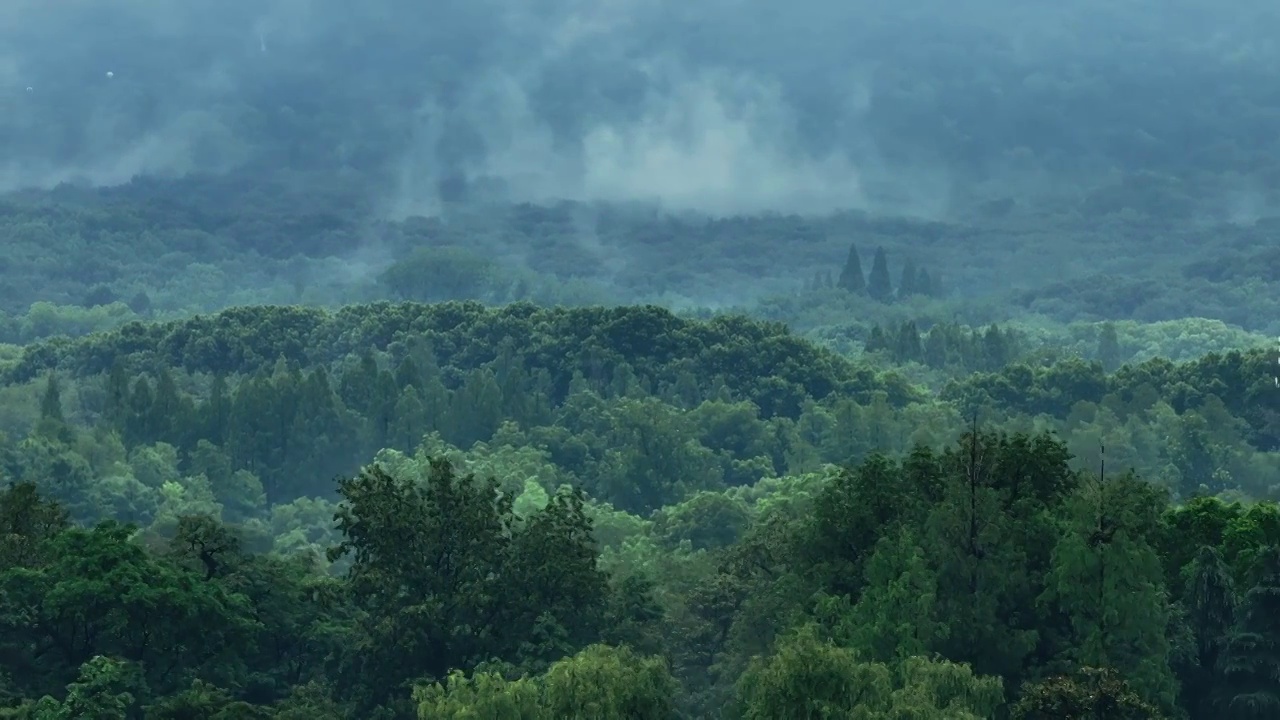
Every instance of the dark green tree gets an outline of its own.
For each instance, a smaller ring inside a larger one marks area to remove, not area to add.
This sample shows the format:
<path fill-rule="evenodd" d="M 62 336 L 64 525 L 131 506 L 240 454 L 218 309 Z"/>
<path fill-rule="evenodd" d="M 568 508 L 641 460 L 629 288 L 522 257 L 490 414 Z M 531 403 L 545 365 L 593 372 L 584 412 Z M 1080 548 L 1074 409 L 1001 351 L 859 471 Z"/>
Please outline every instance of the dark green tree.
<path fill-rule="evenodd" d="M 56 374 L 50 372 L 47 377 L 45 390 L 41 400 L 39 419 L 36 426 L 35 433 L 52 441 L 68 444 L 74 440 L 74 433 L 65 419 L 62 403 L 61 386 Z"/>
<path fill-rule="evenodd" d="M 886 253 L 882 247 L 878 247 L 874 255 L 873 264 L 867 283 L 867 293 L 873 299 L 883 302 L 890 300 L 893 295 L 893 289 L 889 272 Z"/>
<path fill-rule="evenodd" d="M 899 298 L 908 298 L 918 294 L 922 294 L 918 285 L 919 276 L 915 262 L 909 259 L 904 262 L 902 270 L 897 294 Z"/>
<path fill-rule="evenodd" d="M 845 264 L 842 269 L 836 284 L 840 288 L 850 292 L 861 293 L 866 289 L 866 282 L 861 264 L 860 257 L 855 244 L 851 244 Z"/>
<path fill-rule="evenodd" d="M 1150 541 L 1160 529 L 1158 510 L 1168 502 L 1159 496 L 1159 491 L 1131 474 L 1108 478 L 1101 473 L 1082 485 L 1067 503 L 1068 523 L 1053 551 L 1053 566 L 1041 602 L 1070 619 L 1070 640 L 1060 647 L 1061 663 L 1112 668 L 1123 674 L 1145 700 L 1166 709 L 1174 706 L 1178 687 L 1170 669 L 1171 647 L 1168 631 L 1171 609 L 1167 599 L 1162 565 Z"/>
<path fill-rule="evenodd" d="M 350 554 L 349 588 L 362 613 L 342 661 L 337 687 L 342 696 L 355 698 L 362 714 L 381 706 L 401 706 L 406 702 L 405 683 L 420 678 L 443 680 L 451 670 L 472 668 L 481 662 L 496 659 L 518 664 L 546 658 L 548 650 L 567 651 L 591 633 L 594 620 L 603 609 L 607 594 L 607 579 L 596 567 L 596 552 L 579 494 L 559 494 L 546 508 L 522 522 L 514 516 L 511 497 L 499 490 L 499 482 L 456 473 L 448 461 L 431 459 L 426 478 L 393 476 L 375 465 L 340 483 L 341 502 L 336 521 L 345 539 L 328 553 L 331 561 Z"/>
<path fill-rule="evenodd" d="M 1228 720 L 1247 720 L 1280 717 L 1280 546 L 1266 549 L 1257 559 L 1258 580 L 1245 596 L 1240 621 L 1222 649 L 1219 668 L 1221 677 L 1218 717 Z"/>
<path fill-rule="evenodd" d="M 1120 365 L 1122 354 L 1117 330 L 1113 321 L 1102 324 L 1099 335 L 1097 351 L 1098 360 L 1102 363 L 1105 370 L 1109 372 L 1116 370 Z"/>
<path fill-rule="evenodd" d="M 1189 578 L 1183 603 L 1194 644 L 1194 651 L 1190 660 L 1180 670 L 1183 705 L 1208 717 L 1212 715 L 1211 692 L 1217 677 L 1217 670 L 1223 648 L 1236 623 L 1236 597 L 1229 568 L 1216 548 L 1204 545 L 1189 568 Z"/>
<path fill-rule="evenodd" d="M 1009 714 L 1012 720 L 1160 720 L 1164 717 L 1156 707 L 1142 699 L 1116 670 L 1088 667 L 1084 667 L 1069 675 L 1055 676 L 1027 686 Z"/>
<path fill-rule="evenodd" d="M 915 290 L 917 294 L 928 297 L 936 296 L 936 292 L 934 280 L 925 268 L 921 267 L 916 277 L 915 284 Z"/>

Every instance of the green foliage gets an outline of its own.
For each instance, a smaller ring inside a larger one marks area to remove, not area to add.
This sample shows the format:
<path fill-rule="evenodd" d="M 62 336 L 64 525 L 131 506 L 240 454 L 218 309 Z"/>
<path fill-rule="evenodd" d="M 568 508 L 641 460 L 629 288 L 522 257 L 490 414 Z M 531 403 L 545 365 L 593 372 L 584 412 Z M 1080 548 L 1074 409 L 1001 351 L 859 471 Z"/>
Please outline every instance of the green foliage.
<path fill-rule="evenodd" d="M 450 300 L 479 299 L 494 289 L 496 266 L 492 261 L 461 248 L 419 248 L 406 258 L 397 262 L 384 272 L 381 279 L 397 299 L 421 302 L 438 302 Z"/>
<path fill-rule="evenodd" d="M 464 718 L 491 718 L 495 720 L 600 720 L 615 718 L 642 720 L 666 720 L 673 717 L 673 697 L 677 687 L 661 659 L 640 657 L 625 648 L 593 645 L 552 665 L 543 675 L 509 681 L 494 672 L 478 671 L 469 679 L 460 672 L 451 673 L 445 684 L 437 683 L 415 688 L 414 697 L 418 705 L 418 717 L 424 720 L 460 720 Z"/>
<path fill-rule="evenodd" d="M 863 292 L 866 288 L 866 280 L 856 245 L 850 244 L 847 259 L 836 281 L 836 287 L 855 293 Z"/>
<path fill-rule="evenodd" d="M 425 478 L 394 477 L 375 465 L 339 485 L 344 500 L 338 510 L 338 526 L 345 539 L 329 551 L 330 562 L 351 553 L 350 592 L 366 614 L 357 621 L 344 682 L 368 709 L 390 700 L 397 687 L 418 677 L 445 679 L 451 671 L 494 658 L 534 667 L 590 638 L 605 595 L 605 576 L 596 569 L 597 557 L 580 493 L 558 493 L 547 507 L 522 520 L 514 515 L 511 496 L 503 495 L 496 482 L 457 475 L 448 461 L 432 460 Z"/>
<path fill-rule="evenodd" d="M 744 717 L 987 718 L 1022 709 L 1080 709 L 1094 683 L 1125 712 L 1201 717 L 1267 699 L 1264 611 L 1271 545 L 1280 544 L 1280 510 L 1269 498 L 1277 463 L 1265 353 L 1233 353 L 1180 363 L 1152 360 L 1109 372 L 1081 360 L 1027 359 L 1043 337 L 1001 326 L 882 324 L 866 359 L 841 358 L 771 324 L 732 316 L 693 321 L 654 307 L 559 309 L 455 303 L 356 306 L 333 312 L 284 307 L 247 309 L 29 346 L 5 371 L 14 437 L 0 437 L 0 473 L 16 482 L 0 500 L 0 704 L 20 717 L 90 701 L 133 718 L 556 717 Z M 99 655 L 138 682 L 76 680 Z M 939 396 L 881 368 L 889 357 L 932 385 L 954 373 Z M 907 293 L 893 307 L 933 302 Z M 1085 665 L 1111 668 L 1096 683 Z M 1123 356 L 1130 329 L 1116 325 Z"/>
<path fill-rule="evenodd" d="M 908 717 L 934 719 L 976 720 L 991 716 L 1001 704 L 1003 692 L 998 678 L 976 677 L 967 667 L 921 657 L 907 657 L 897 671 L 885 664 L 860 661 L 854 652 L 820 640 L 810 627 L 784 638 L 771 659 L 754 661 L 739 683 L 738 706 L 732 715 L 748 720 L 784 720 L 790 718 L 851 718 L 879 720 Z"/>
<path fill-rule="evenodd" d="M 1083 667 L 1071 676 L 1057 676 L 1029 686 L 1012 709 L 1011 716 L 1014 720 L 1160 720 L 1165 717 L 1152 705 L 1142 700 L 1138 694 L 1129 688 L 1122 675 L 1113 670 L 1088 667 Z"/>
<path fill-rule="evenodd" d="M 874 255 L 872 267 L 867 280 L 867 293 L 872 299 L 883 302 L 889 300 L 893 294 L 886 254 L 883 247 L 878 247 Z"/>
<path fill-rule="evenodd" d="M 1222 717 L 1236 719 L 1271 716 L 1280 711 L 1280 684 L 1278 670 L 1280 666 L 1280 600 L 1280 548 L 1271 546 L 1258 556 L 1258 581 L 1245 595 L 1240 622 L 1227 637 L 1220 659 L 1222 682 L 1218 708 Z"/>

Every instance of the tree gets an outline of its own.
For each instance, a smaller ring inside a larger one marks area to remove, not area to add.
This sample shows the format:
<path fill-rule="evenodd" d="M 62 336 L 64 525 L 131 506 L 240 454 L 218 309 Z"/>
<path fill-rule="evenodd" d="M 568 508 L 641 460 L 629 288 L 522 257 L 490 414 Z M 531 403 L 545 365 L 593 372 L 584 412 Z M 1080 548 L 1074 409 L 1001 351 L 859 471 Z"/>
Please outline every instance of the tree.
<path fill-rule="evenodd" d="M 754 661 L 738 682 L 736 716 L 746 720 L 808 720 L 812 718 L 850 717 L 856 708 L 881 704 L 892 694 L 892 674 L 886 665 L 861 663 L 852 651 L 819 638 L 814 628 L 807 626 L 782 639 L 772 655 Z"/>
<path fill-rule="evenodd" d="M 1101 475 L 1084 484 L 1068 502 L 1068 529 L 1053 549 L 1053 565 L 1041 602 L 1069 619 L 1071 627 L 1070 641 L 1060 648 L 1060 661 L 1078 665 L 1112 668 L 1125 676 L 1144 699 L 1163 708 L 1173 707 L 1177 689 L 1169 667 L 1171 648 L 1167 632 L 1171 612 L 1165 592 L 1163 567 L 1149 540 L 1160 530 L 1158 509 L 1167 504 L 1158 491 L 1129 473 L 1110 480 Z"/>
<path fill-rule="evenodd" d="M 674 715 L 674 699 L 678 688 L 662 659 L 642 657 L 625 648 L 593 645 L 573 656 L 553 664 L 545 676 L 545 694 L 548 717 L 569 720 L 593 720 L 597 718 L 627 718 L 631 720 L 667 720 Z"/>
<path fill-rule="evenodd" d="M 96 720 L 129 720 L 136 711 L 140 693 L 145 687 L 137 667 L 130 663 L 103 656 L 94 656 L 80 667 L 78 679 L 67 686 L 65 699 L 59 702 L 47 696 L 35 704 L 31 720 L 78 720 L 89 718 Z"/>
<path fill-rule="evenodd" d="M 88 530 L 76 528 L 67 529 L 48 541 L 49 561 L 39 568 L 16 568 L 0 574 L 0 595 L 5 601 L 0 623 L 9 641 L 26 646 L 39 664 L 30 669 L 40 673 L 39 682 L 46 682 L 100 655 L 141 663 L 152 691 L 164 693 L 189 672 L 211 671 L 226 652 L 247 641 L 256 624 L 248 616 L 244 597 L 168 561 L 153 556 L 133 539 L 135 528 L 108 521 Z"/>
<path fill-rule="evenodd" d="M 455 670 L 442 682 L 419 686 L 414 689 L 414 699 L 417 705 L 417 717 L 423 720 L 551 720 L 545 709 L 539 684 L 536 680 L 527 678 L 508 680 L 495 671 L 477 671 L 469 678 L 461 670 Z"/>
<path fill-rule="evenodd" d="M 56 502 L 41 497 L 34 483 L 25 482 L 14 484 L 0 492 L 0 573 L 15 567 L 33 567 L 48 561 L 48 548 L 44 543 L 71 526 L 68 512 Z"/>
<path fill-rule="evenodd" d="M 917 718 L 921 720 L 981 720 L 992 717 L 1004 700 L 1000 678 L 976 676 L 967 666 L 921 657 L 907 658 L 894 669 L 887 664 L 861 661 L 853 651 L 820 639 L 814 627 L 805 625 L 782 639 L 772 655 L 754 660 L 738 682 L 736 698 L 728 716 L 749 720 L 811 720 L 821 718 L 856 718 L 870 720 L 892 720 L 898 718 Z"/>
<path fill-rule="evenodd" d="M 885 662 L 896 662 L 915 655 L 926 655 L 934 650 L 937 639 L 946 637 L 948 629 L 938 615 L 936 574 L 928 565 L 912 531 L 903 526 L 898 532 L 880 538 L 866 566 L 866 588 L 853 606 L 845 612 L 840 612 L 842 603 L 827 604 L 828 612 L 834 612 L 835 633 L 867 659 Z"/>
<path fill-rule="evenodd" d="M 893 290 L 887 262 L 887 257 L 883 248 L 878 247 L 875 254 L 871 271 L 867 283 L 867 293 L 873 299 L 883 302 L 892 298 Z"/>
<path fill-rule="evenodd" d="M 912 260 L 908 259 L 903 266 L 897 293 L 899 298 L 905 299 L 918 294 L 923 294 L 918 285 L 919 276 L 916 265 Z"/>
<path fill-rule="evenodd" d="M 380 276 L 380 280 L 399 299 L 423 302 L 440 302 L 459 299 L 484 298 L 494 290 L 498 275 L 498 266 L 493 260 L 462 247 L 420 247 L 407 257 L 395 263 Z"/>
<path fill-rule="evenodd" d="M 1115 324 L 1111 321 L 1102 325 L 1099 336 L 1097 351 L 1098 358 L 1108 372 L 1116 370 L 1119 366 L 1122 358 L 1118 334 Z"/>
<path fill-rule="evenodd" d="M 1194 640 L 1194 651 L 1190 665 L 1182 674 L 1182 687 L 1185 707 L 1211 714 L 1211 691 L 1217 678 L 1217 671 L 1223 648 L 1236 622 L 1236 597 L 1229 568 L 1216 548 L 1204 545 L 1190 567 L 1190 578 L 1184 603 L 1187 612 L 1189 628 Z"/>
<path fill-rule="evenodd" d="M 547 651 L 570 652 L 595 633 L 594 623 L 607 598 L 607 577 L 596 568 L 597 555 L 580 493 L 559 493 L 545 508 L 522 520 L 514 516 L 512 496 L 501 491 L 498 480 L 458 474 L 447 460 L 429 459 L 424 478 L 390 474 L 376 465 L 338 483 L 343 500 L 336 515 L 343 542 L 328 551 L 330 562 L 350 554 L 352 562 L 348 575 L 352 597 L 362 610 L 338 683 L 339 690 L 357 698 L 361 712 L 399 701 L 399 690 L 411 679 L 445 680 L 451 670 L 472 668 L 494 658 L 519 664 L 545 659 Z"/>
<path fill-rule="evenodd" d="M 500 720 L 611 720 L 618 717 L 633 720 L 668 720 L 674 716 L 674 700 L 678 687 L 661 659 L 638 656 L 627 648 L 593 645 L 570 657 L 557 661 L 544 675 L 508 680 L 492 670 L 479 670 L 470 677 L 459 671 L 452 672 L 445 681 L 416 687 L 414 691 L 418 717 L 424 720 L 469 720 L 473 718 Z"/>
<path fill-rule="evenodd" d="M 852 293 L 862 293 L 866 288 L 866 282 L 862 268 L 859 254 L 855 244 L 851 244 L 846 262 L 840 273 L 836 286 Z"/>
<path fill-rule="evenodd" d="M 917 275 L 915 283 L 915 289 L 917 294 L 928 297 L 935 297 L 938 293 L 934 280 L 925 268 L 921 267 Z"/>
<path fill-rule="evenodd" d="M 1141 698 L 1116 670 L 1090 667 L 1084 667 L 1070 675 L 1060 675 L 1029 685 L 1011 711 L 1011 720 L 1160 720 L 1163 716 L 1157 708 Z"/>
<path fill-rule="evenodd" d="M 933 460 L 937 470 L 929 473 L 927 458 L 917 458 L 918 475 L 929 480 L 937 500 L 928 511 L 921 539 L 922 550 L 937 574 L 937 614 L 950 628 L 938 648 L 945 657 L 972 664 L 976 672 L 1017 679 L 1023 671 L 1025 660 L 1037 644 L 1039 629 L 1033 621 L 1034 600 L 1038 587 L 1040 545 L 1043 541 L 1046 509 L 1063 474 L 1067 474 L 1060 444 L 980 432 L 975 423 L 958 444 Z"/>
<path fill-rule="evenodd" d="M 34 433 L 53 441 L 69 444 L 74 440 L 74 434 L 70 427 L 67 423 L 63 411 L 60 384 L 56 375 L 51 372 L 47 377 L 45 390 L 41 400 L 39 419 Z"/>
<path fill-rule="evenodd" d="M 1257 562 L 1259 573 L 1258 581 L 1245 596 L 1240 623 L 1229 637 L 1221 653 L 1220 666 L 1221 681 L 1220 716 L 1227 720 L 1280 717 L 1280 547 L 1272 546 L 1260 555 Z"/>

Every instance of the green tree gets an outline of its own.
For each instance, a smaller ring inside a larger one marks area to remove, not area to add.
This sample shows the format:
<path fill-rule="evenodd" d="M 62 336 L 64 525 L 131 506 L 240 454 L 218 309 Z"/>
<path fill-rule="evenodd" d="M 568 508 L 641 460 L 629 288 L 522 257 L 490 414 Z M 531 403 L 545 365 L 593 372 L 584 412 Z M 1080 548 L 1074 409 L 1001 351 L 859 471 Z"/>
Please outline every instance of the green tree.
<path fill-rule="evenodd" d="M 633 720 L 668 720 L 673 717 L 678 687 L 662 659 L 638 656 L 628 648 L 615 648 L 603 645 L 593 645 L 552 665 L 545 675 L 545 694 L 548 717 L 569 720 L 594 720 L 598 718 L 627 718 Z"/>
<path fill-rule="evenodd" d="M 928 565 L 912 530 L 903 525 L 896 533 L 880 538 L 866 566 L 866 587 L 854 606 L 841 613 L 841 603 L 826 602 L 826 611 L 832 614 L 834 636 L 859 651 L 860 657 L 883 662 L 897 662 L 912 656 L 929 654 L 935 649 L 937 640 L 945 638 L 949 629 L 938 615 L 936 574 Z"/>
<path fill-rule="evenodd" d="M 1229 568 L 1216 548 L 1204 545 L 1188 569 L 1189 580 L 1184 602 L 1188 623 L 1194 642 L 1194 652 L 1188 667 L 1181 673 L 1184 707 L 1212 716 L 1211 693 L 1217 679 L 1217 670 L 1224 646 L 1236 623 L 1236 597 Z"/>
<path fill-rule="evenodd" d="M 1245 596 L 1239 624 L 1229 636 L 1220 657 L 1221 689 L 1219 716 L 1227 720 L 1239 720 L 1280 716 L 1280 546 L 1266 549 L 1257 561 L 1258 580 Z"/>
<path fill-rule="evenodd" d="M 349 584 L 354 601 L 362 608 L 338 684 L 339 691 L 358 698 L 362 713 L 387 703 L 400 704 L 399 689 L 415 678 L 442 680 L 453 670 L 466 670 L 492 658 L 518 663 L 544 658 L 550 648 L 560 651 L 590 636 L 607 594 L 607 578 L 596 567 L 596 551 L 579 493 L 559 493 L 548 506 L 522 521 L 514 515 L 511 495 L 502 492 L 497 480 L 458 475 L 449 461 L 430 459 L 425 477 L 394 476 L 375 465 L 338 484 L 343 500 L 336 517 L 344 540 L 328 552 L 331 561 L 350 555 Z"/>
<path fill-rule="evenodd" d="M 40 406 L 40 414 L 34 434 L 45 437 L 53 441 L 64 443 L 71 443 L 74 439 L 74 434 L 64 417 L 60 383 L 56 375 L 51 372 L 47 377 L 45 389 Z"/>
<path fill-rule="evenodd" d="M 1173 708 L 1177 687 L 1169 667 L 1171 648 L 1167 633 L 1171 610 L 1167 601 L 1162 563 L 1149 542 L 1159 531 L 1159 509 L 1167 504 L 1158 491 L 1130 474 L 1111 479 L 1098 477 L 1086 482 L 1068 502 L 1068 526 L 1053 551 L 1053 566 L 1042 601 L 1071 620 L 1070 643 L 1061 648 L 1062 659 L 1078 665 L 1113 668 L 1127 678 L 1143 698 L 1163 708 Z"/>
<path fill-rule="evenodd" d="M 904 263 L 897 292 L 898 297 L 905 299 L 922 293 L 918 285 L 919 275 L 914 261 L 907 259 Z"/>
<path fill-rule="evenodd" d="M 819 638 L 814 628 L 807 626 L 781 639 L 774 653 L 754 661 L 738 682 L 735 713 L 731 716 L 749 720 L 811 720 L 815 718 L 837 718 L 856 717 L 857 709 L 882 706 L 893 691 L 893 679 L 890 669 L 882 664 L 860 662 L 854 652 Z"/>
<path fill-rule="evenodd" d="M 847 258 L 836 283 L 837 287 L 853 293 L 861 293 L 866 287 L 866 282 L 859 255 L 855 244 L 850 244 Z"/>
<path fill-rule="evenodd" d="M 1098 358 L 1108 372 L 1114 371 L 1119 367 L 1122 360 L 1122 353 L 1115 323 L 1107 322 L 1102 325 L 1099 334 L 1097 353 Z"/>
<path fill-rule="evenodd" d="M 890 300 L 893 295 L 893 290 L 885 252 L 882 247 L 878 247 L 875 253 L 871 270 L 867 282 L 867 293 L 873 299 L 883 302 Z"/>
<path fill-rule="evenodd" d="M 103 656 L 96 656 L 86 661 L 80 668 L 78 678 L 67 686 L 65 698 L 59 702 L 47 696 L 35 705 L 31 720 L 128 720 L 133 717 L 138 706 L 140 691 L 145 691 L 145 685 L 136 666 L 127 662 Z"/>
<path fill-rule="evenodd" d="M 1004 701 L 1000 678 L 976 676 L 967 666 L 921 657 L 906 658 L 895 670 L 886 664 L 860 661 L 853 651 L 820 639 L 812 626 L 805 626 L 783 638 L 772 655 L 754 660 L 738 682 L 736 699 L 727 716 L 751 720 L 812 720 L 820 718 L 851 718 L 857 720 L 896 720 L 906 718 L 925 720 L 982 720 L 992 717 Z"/>
<path fill-rule="evenodd" d="M 550 720 L 545 708 L 540 685 L 535 679 L 507 680 L 494 671 L 479 671 L 468 677 L 460 670 L 452 671 L 444 682 L 418 686 L 414 690 L 414 699 L 417 705 L 417 717 L 421 720 Z"/>
<path fill-rule="evenodd" d="M 921 267 L 916 277 L 915 286 L 916 293 L 928 297 L 936 297 L 939 293 L 938 288 L 930 274 L 925 268 Z"/>
<path fill-rule="evenodd" d="M 1116 670 L 1085 667 L 1070 675 L 1055 676 L 1027 686 L 1011 711 L 1011 720 L 1161 720 L 1164 716 L 1155 706 L 1142 699 Z"/>

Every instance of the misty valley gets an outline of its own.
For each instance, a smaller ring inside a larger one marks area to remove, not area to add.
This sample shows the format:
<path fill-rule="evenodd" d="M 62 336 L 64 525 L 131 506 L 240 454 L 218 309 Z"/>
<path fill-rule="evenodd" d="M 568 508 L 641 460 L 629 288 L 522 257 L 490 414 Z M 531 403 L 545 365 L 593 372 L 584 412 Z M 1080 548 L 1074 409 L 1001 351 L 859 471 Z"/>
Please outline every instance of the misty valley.
<path fill-rule="evenodd" d="M 1223 8 L 1203 0 L 1047 3 L 668 1 L 195 0 L 163 4 L 132 0 L 0 3 L 0 717 L 15 720 L 1246 720 L 1280 717 L 1280 62 L 1280 9 L 1254 0 Z"/>

